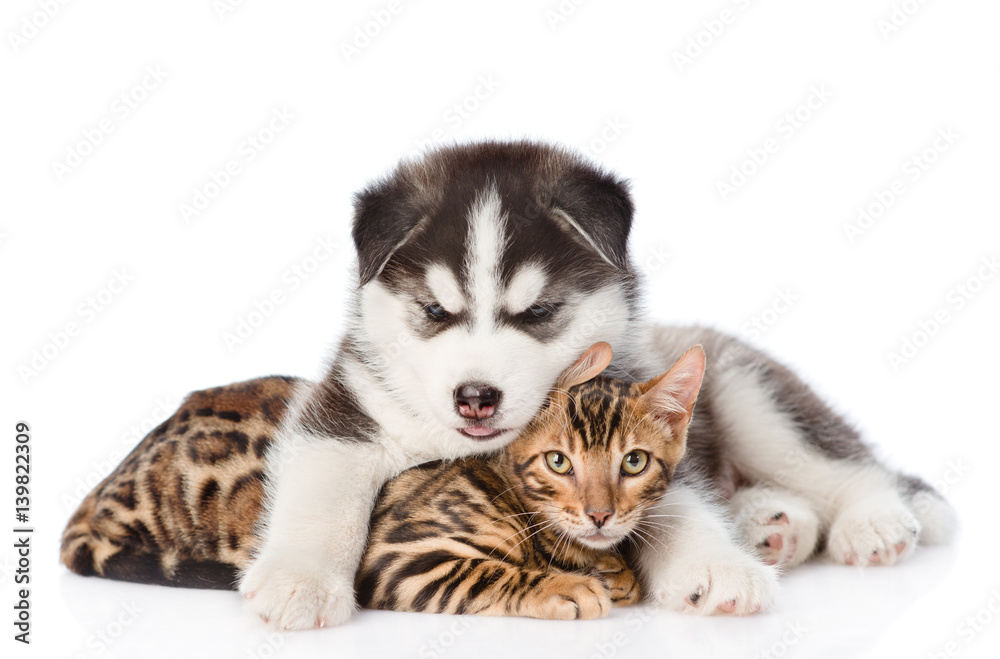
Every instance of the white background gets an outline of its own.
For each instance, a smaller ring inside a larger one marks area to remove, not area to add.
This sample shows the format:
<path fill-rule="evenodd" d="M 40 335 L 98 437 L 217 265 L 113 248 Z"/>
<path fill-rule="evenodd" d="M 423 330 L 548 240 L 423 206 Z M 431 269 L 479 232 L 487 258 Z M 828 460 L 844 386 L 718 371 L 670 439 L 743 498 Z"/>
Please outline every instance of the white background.
<path fill-rule="evenodd" d="M 88 657 L 447 656 L 690 656 L 887 657 L 994 656 L 1000 646 L 1000 571 L 996 564 L 997 365 L 1000 281 L 977 278 L 982 259 L 1000 256 L 997 197 L 1000 4 L 984 1 L 895 2 L 911 13 L 895 13 L 891 0 L 726 2 L 564 2 L 565 20 L 554 21 L 559 2 L 401 1 L 388 23 L 349 57 L 344 50 L 389 2 L 338 3 L 250 0 L 220 14 L 221 2 L 69 2 L 48 19 L 34 0 L 9 0 L 0 14 L 0 154 L 0 298 L 3 359 L 0 428 L 7 449 L 2 582 L 3 622 L 13 614 L 13 454 L 15 421 L 27 420 L 33 428 L 32 647 L 14 643 L 11 622 L 4 622 L 4 656 Z M 78 578 L 57 563 L 59 534 L 79 496 L 188 391 L 270 373 L 317 376 L 327 346 L 339 336 L 353 264 L 349 235 L 351 194 L 429 139 L 537 137 L 579 147 L 632 180 L 638 210 L 632 249 L 648 280 L 649 312 L 660 320 L 705 322 L 738 334 L 756 317 L 768 322 L 754 341 L 797 369 L 868 435 L 890 462 L 939 483 L 960 512 L 963 527 L 951 547 L 921 550 L 907 565 L 862 571 L 817 562 L 789 573 L 774 611 L 745 619 L 698 619 L 648 610 L 618 611 L 609 620 L 573 623 L 461 618 L 369 612 L 343 628 L 271 638 L 232 593 L 183 591 Z M 283 300 L 238 346 L 223 338 L 277 288 Z M 888 357 L 940 310 L 948 316 L 901 366 Z M 245 140 L 264 129 L 276 110 L 295 115 L 266 147 L 248 150 Z M 880 197 L 885 205 L 852 243 L 843 228 Z M 232 159 L 240 170 L 221 191 L 205 184 Z M 215 197 L 186 223 L 180 206 L 193 203 L 198 189 Z M 718 188 L 741 165 L 753 174 L 726 196 Z M 71 151 L 87 153 L 69 172 L 55 172 Z M 331 257 L 316 249 L 326 240 L 340 244 Z M 117 271 L 129 285 L 104 291 Z M 958 285 L 976 290 L 959 305 Z M 134 95 L 126 117 L 121 94 Z M 963 621 L 979 614 L 979 631 Z M 166 78 L 146 78 L 148 66 Z"/>

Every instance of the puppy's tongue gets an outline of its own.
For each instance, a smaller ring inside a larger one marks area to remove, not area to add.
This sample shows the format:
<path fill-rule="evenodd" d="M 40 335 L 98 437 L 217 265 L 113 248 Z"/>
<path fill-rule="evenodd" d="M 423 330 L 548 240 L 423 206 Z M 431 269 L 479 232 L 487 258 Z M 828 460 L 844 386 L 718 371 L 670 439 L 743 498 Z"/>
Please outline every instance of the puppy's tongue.
<path fill-rule="evenodd" d="M 461 431 L 468 435 L 475 437 L 483 437 L 498 433 L 497 429 L 480 425 L 468 426 L 461 429 Z"/>

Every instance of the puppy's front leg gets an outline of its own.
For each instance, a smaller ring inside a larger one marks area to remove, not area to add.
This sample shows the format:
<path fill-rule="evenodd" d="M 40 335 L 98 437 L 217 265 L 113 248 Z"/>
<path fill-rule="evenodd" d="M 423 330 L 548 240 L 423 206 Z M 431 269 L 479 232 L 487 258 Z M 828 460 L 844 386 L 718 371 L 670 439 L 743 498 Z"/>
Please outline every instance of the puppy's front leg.
<path fill-rule="evenodd" d="M 643 591 L 652 602 L 673 610 L 701 614 L 751 614 L 768 608 L 773 602 L 777 587 L 777 572 L 735 542 L 725 510 L 707 500 L 708 495 L 682 483 L 672 486 L 668 492 L 648 513 L 641 532 L 646 538 L 639 553 L 639 569 L 642 576 Z"/>
<path fill-rule="evenodd" d="M 252 563 L 242 576 L 239 589 L 246 599 L 247 607 L 276 628 L 293 630 L 338 625 L 348 620 L 355 610 L 354 579 L 366 545 L 370 515 L 381 485 L 396 473 L 384 449 L 378 442 L 290 435 L 281 438 L 275 451 L 268 456 L 269 474 L 267 508 L 261 534 L 262 543 Z"/>

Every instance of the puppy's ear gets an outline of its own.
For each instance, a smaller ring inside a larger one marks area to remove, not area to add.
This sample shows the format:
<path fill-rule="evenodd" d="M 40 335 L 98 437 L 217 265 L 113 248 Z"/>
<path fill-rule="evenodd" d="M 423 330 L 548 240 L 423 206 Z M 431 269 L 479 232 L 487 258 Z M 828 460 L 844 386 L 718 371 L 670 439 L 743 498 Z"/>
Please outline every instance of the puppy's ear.
<path fill-rule="evenodd" d="M 418 196 L 413 188 L 398 172 L 394 176 L 375 182 L 354 196 L 353 238 L 359 262 L 359 285 L 364 286 L 380 274 L 393 254 L 406 242 L 418 227 L 422 213 L 416 202 Z"/>
<path fill-rule="evenodd" d="M 564 224 L 566 229 L 580 241 L 593 249 L 610 265 L 621 270 L 628 270 L 628 240 L 634 213 L 634 208 L 627 182 L 584 163 L 579 163 L 564 174 L 555 187 L 552 205 L 556 219 Z"/>

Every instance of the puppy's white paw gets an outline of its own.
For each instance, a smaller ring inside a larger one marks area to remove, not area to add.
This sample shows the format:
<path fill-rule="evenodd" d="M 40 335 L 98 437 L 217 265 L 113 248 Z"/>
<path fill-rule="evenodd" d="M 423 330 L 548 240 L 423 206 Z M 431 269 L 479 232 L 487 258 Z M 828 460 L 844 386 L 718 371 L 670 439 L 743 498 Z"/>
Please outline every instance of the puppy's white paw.
<path fill-rule="evenodd" d="M 815 549 L 818 540 L 820 523 L 817 516 L 808 503 L 790 494 L 760 489 L 745 493 L 737 492 L 730 501 L 736 510 L 735 520 L 741 539 L 756 551 L 765 563 L 786 569 L 800 564 L 810 557 Z"/>
<path fill-rule="evenodd" d="M 300 630 L 339 625 L 350 619 L 356 609 L 353 584 L 337 575 L 286 564 L 276 560 L 264 561 L 257 560 L 246 572 L 238 590 L 243 594 L 248 609 L 274 628 L 285 630 Z"/>
<path fill-rule="evenodd" d="M 715 550 L 691 551 L 670 557 L 658 574 L 653 575 L 649 587 L 649 597 L 653 602 L 672 610 L 706 615 L 717 614 L 748 615 L 768 609 L 773 603 L 777 590 L 777 572 L 773 567 L 765 566 L 755 557 L 734 546 Z"/>
<path fill-rule="evenodd" d="M 840 563 L 863 567 L 871 565 L 892 565 L 909 556 L 915 548 L 921 527 L 919 522 L 910 510 L 898 500 L 883 500 L 873 499 L 853 504 L 838 515 L 831 526 L 828 542 L 828 552 L 832 559 Z"/>

